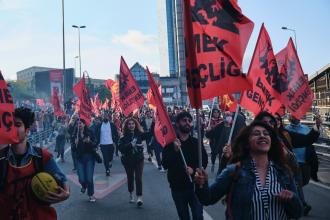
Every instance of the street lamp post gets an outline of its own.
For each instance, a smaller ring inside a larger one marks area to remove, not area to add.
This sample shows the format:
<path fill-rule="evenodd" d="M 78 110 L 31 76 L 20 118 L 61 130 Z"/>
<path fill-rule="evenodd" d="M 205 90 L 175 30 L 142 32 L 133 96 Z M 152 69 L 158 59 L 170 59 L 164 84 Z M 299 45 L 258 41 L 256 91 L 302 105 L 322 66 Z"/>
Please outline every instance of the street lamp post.
<path fill-rule="evenodd" d="M 78 30 L 78 37 L 79 51 L 79 59 L 80 73 L 80 79 L 81 77 L 81 56 L 80 41 L 80 29 L 82 28 L 86 28 L 86 26 L 82 26 L 72 25 L 73 28 L 77 28 Z"/>
<path fill-rule="evenodd" d="M 65 59 L 65 28 L 64 11 L 64 0 L 62 0 L 62 43 L 63 49 L 62 47 L 63 53 L 63 73 L 62 71 L 63 79 L 63 100 L 65 103 L 66 95 L 67 95 L 66 92 L 66 73 L 65 68 L 66 70 Z"/>
<path fill-rule="evenodd" d="M 293 32 L 294 34 L 295 44 L 296 50 L 298 53 L 297 49 L 297 45 L 296 36 L 296 30 L 295 29 L 291 29 L 287 27 L 282 27 L 283 30 L 288 30 Z"/>
<path fill-rule="evenodd" d="M 76 75 L 76 67 L 77 69 L 76 62 L 77 58 L 79 58 L 79 56 L 75 56 L 74 59 L 75 70 L 74 68 L 75 72 L 75 77 Z"/>

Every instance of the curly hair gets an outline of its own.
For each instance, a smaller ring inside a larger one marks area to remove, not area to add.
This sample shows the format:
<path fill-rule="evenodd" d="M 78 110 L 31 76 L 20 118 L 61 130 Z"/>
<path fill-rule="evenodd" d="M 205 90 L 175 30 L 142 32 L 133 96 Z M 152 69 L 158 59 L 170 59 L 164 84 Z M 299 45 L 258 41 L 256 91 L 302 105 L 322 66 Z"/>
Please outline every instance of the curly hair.
<path fill-rule="evenodd" d="M 123 129 L 123 134 L 124 136 L 130 132 L 128 128 L 128 122 L 133 121 L 135 125 L 135 129 L 134 132 L 138 132 L 143 133 L 143 129 L 139 122 L 134 118 L 132 117 L 128 117 L 130 118 L 125 119 L 125 122 L 124 120 L 122 131 Z"/>
<path fill-rule="evenodd" d="M 18 107 L 20 108 L 16 108 L 14 112 L 14 117 L 17 118 L 21 119 L 24 125 L 25 129 L 31 128 L 29 127 L 34 123 L 35 119 L 35 115 L 33 111 L 31 109 L 23 107 Z"/>
<path fill-rule="evenodd" d="M 278 138 L 276 133 L 272 127 L 265 123 L 260 121 L 253 121 L 251 124 L 242 130 L 241 131 L 237 137 L 233 145 L 232 150 L 233 153 L 231 158 L 230 163 L 234 163 L 241 162 L 246 159 L 250 157 L 250 153 L 249 138 L 252 132 L 254 127 L 259 126 L 264 128 L 270 133 L 271 141 L 271 145 L 270 149 L 268 153 L 268 158 L 275 163 L 283 167 L 288 168 L 288 163 L 284 154 L 283 148 L 281 146 Z"/>

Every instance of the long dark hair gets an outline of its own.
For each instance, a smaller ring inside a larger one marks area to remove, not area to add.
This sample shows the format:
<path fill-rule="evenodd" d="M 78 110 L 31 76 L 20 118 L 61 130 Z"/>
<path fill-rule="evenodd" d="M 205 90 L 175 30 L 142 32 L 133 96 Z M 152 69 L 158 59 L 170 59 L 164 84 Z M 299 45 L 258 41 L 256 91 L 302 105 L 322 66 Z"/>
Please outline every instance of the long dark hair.
<path fill-rule="evenodd" d="M 250 157 L 250 153 L 249 138 L 251 134 L 254 127 L 259 126 L 264 128 L 270 133 L 271 141 L 271 145 L 270 149 L 268 153 L 268 158 L 275 163 L 283 167 L 287 168 L 287 161 L 285 157 L 283 149 L 280 145 L 280 143 L 276 133 L 272 127 L 271 127 L 267 124 L 261 121 L 253 121 L 250 125 L 243 129 L 241 131 L 237 137 L 233 145 L 232 150 L 232 157 L 230 161 L 230 163 L 234 163 L 241 162 L 246 159 Z"/>
<path fill-rule="evenodd" d="M 123 134 L 124 136 L 128 134 L 130 132 L 128 128 L 128 122 L 133 121 L 135 125 L 135 129 L 134 132 L 137 133 L 143 133 L 143 129 L 139 122 L 134 118 L 132 117 L 128 117 L 130 118 L 125 119 L 125 122 L 124 120 L 122 131 L 123 129 Z"/>

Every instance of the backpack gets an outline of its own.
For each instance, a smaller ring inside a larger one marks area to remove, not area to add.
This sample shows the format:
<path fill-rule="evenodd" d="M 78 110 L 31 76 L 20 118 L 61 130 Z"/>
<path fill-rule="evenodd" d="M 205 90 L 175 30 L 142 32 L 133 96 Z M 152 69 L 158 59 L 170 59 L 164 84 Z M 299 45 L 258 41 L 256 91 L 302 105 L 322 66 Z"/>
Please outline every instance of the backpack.
<path fill-rule="evenodd" d="M 9 146 L 6 147 L 0 150 L 0 194 L 6 191 L 6 189 L 7 183 L 6 183 L 8 171 L 8 158 Z M 43 157 L 42 148 L 37 147 L 33 146 L 34 151 L 36 152 L 38 156 L 34 156 L 33 159 L 34 166 L 35 170 L 35 173 L 37 173 L 43 170 L 44 165 L 43 162 Z M 16 182 L 21 180 L 22 179 L 18 179 L 14 181 Z M 23 179 L 31 177 L 29 176 L 25 177 Z"/>

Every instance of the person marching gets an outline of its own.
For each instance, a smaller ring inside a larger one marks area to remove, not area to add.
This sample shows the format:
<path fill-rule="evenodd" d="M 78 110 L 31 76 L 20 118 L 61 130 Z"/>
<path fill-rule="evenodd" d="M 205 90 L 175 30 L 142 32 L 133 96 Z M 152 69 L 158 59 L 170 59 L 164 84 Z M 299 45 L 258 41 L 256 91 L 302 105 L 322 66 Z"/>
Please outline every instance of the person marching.
<path fill-rule="evenodd" d="M 199 164 L 198 161 L 198 140 L 190 135 L 192 127 L 192 116 L 187 112 L 183 111 L 178 114 L 176 118 L 176 126 L 178 134 L 178 139 L 173 143 L 169 144 L 164 148 L 162 158 L 163 167 L 168 170 L 167 175 L 171 190 L 172 197 L 175 203 L 178 215 L 181 220 L 186 220 L 190 219 L 189 206 L 191 211 L 193 219 L 199 220 L 203 219 L 203 208 L 196 196 L 194 192 L 194 185 L 189 176 L 193 177 L 195 171 Z M 208 162 L 207 154 L 204 146 L 202 149 L 202 165 L 205 170 Z M 187 165 L 187 167 L 185 167 L 184 163 L 179 151 L 181 149 Z"/>
<path fill-rule="evenodd" d="M 122 154 L 121 161 L 125 169 L 127 176 L 128 189 L 130 201 L 130 203 L 134 203 L 135 199 L 133 194 L 134 188 L 134 181 L 135 179 L 137 201 L 136 202 L 139 207 L 143 205 L 142 194 L 142 176 L 143 172 L 144 162 L 143 146 L 142 141 L 146 139 L 146 136 L 141 126 L 137 120 L 132 117 L 125 119 L 123 126 L 123 137 L 119 141 L 119 150 Z"/>
<path fill-rule="evenodd" d="M 208 176 L 205 170 L 198 169 L 195 175 L 196 187 L 196 193 L 200 201 L 204 205 L 208 205 L 215 204 L 226 194 L 226 219 L 241 220 L 241 219 L 252 220 L 256 219 L 259 220 L 267 219 L 274 220 L 286 220 L 292 218 L 298 218 L 302 216 L 303 207 L 301 202 L 297 193 L 297 189 L 293 175 L 287 163 L 283 158 L 285 158 L 283 150 L 279 145 L 279 141 L 274 130 L 269 125 L 259 121 L 254 121 L 240 132 L 233 146 L 231 162 L 216 178 L 214 184 L 208 185 Z"/>
<path fill-rule="evenodd" d="M 53 220 L 57 219 L 57 215 L 55 209 L 49 205 L 61 202 L 69 198 L 70 192 L 66 177 L 57 165 L 51 153 L 44 148 L 33 147 L 28 141 L 28 135 L 30 130 L 30 126 L 35 122 L 34 113 L 28 108 L 21 107 L 14 110 L 14 124 L 17 129 L 19 142 L 8 146 L 0 150 L 0 205 L 1 209 L 0 214 L 0 219 L 9 219 L 40 220 L 48 219 Z M 48 193 L 42 202 L 34 195 L 31 189 L 31 182 L 33 177 L 39 172 L 46 172 L 53 176 L 58 184 L 57 193 L 47 191 Z"/>

